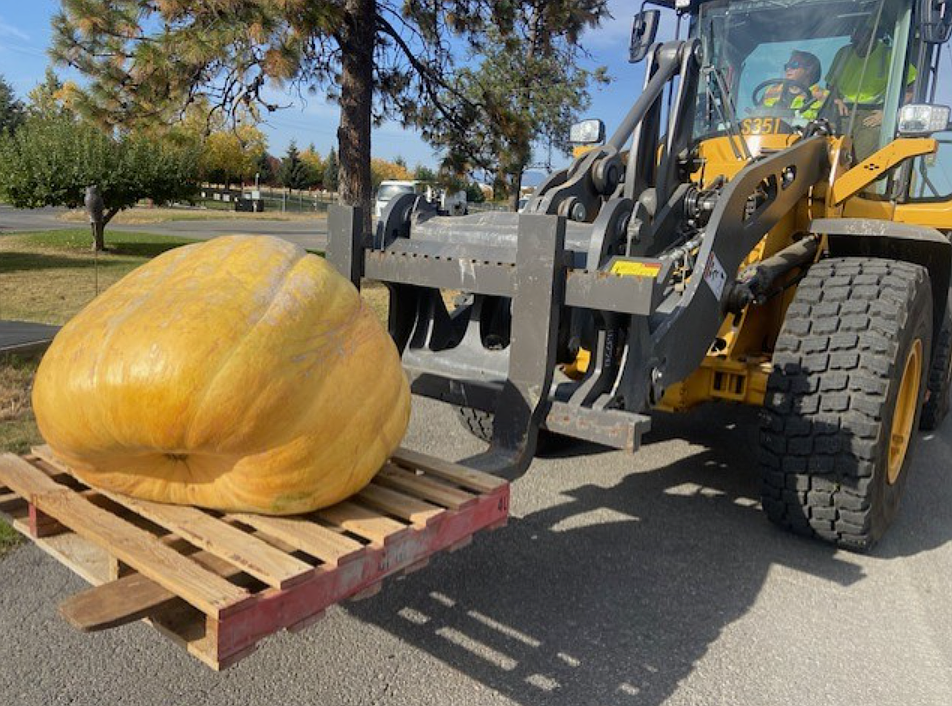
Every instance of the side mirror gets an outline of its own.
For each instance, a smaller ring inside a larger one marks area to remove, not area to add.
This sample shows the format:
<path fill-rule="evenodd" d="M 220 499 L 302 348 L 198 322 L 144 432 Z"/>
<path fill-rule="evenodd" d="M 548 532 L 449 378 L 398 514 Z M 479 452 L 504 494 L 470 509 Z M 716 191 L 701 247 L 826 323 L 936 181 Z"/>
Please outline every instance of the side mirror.
<path fill-rule="evenodd" d="M 947 130 L 952 112 L 948 106 L 927 104 L 907 104 L 900 109 L 897 133 L 904 137 L 927 136 Z"/>
<path fill-rule="evenodd" d="M 571 125 L 569 141 L 571 145 L 587 145 L 598 144 L 604 141 L 605 137 L 605 127 L 603 122 L 599 119 L 588 119 Z"/>
<path fill-rule="evenodd" d="M 633 19 L 629 52 L 629 63 L 638 63 L 646 57 L 650 48 L 655 42 L 660 19 L 660 10 L 641 10 Z"/>
<path fill-rule="evenodd" d="M 943 44 L 948 41 L 952 32 L 952 4 L 947 0 L 919 0 L 919 30 L 922 41 L 928 44 Z"/>

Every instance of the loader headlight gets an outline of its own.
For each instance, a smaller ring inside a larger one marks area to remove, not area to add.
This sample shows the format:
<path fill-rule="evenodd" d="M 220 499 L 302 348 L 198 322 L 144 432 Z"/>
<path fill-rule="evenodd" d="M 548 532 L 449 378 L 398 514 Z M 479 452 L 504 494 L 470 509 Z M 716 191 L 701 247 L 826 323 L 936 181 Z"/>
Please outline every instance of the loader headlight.
<path fill-rule="evenodd" d="M 910 104 L 902 107 L 899 114 L 898 133 L 902 136 L 923 136 L 947 130 L 949 126 L 950 110 L 949 106 L 926 104 Z"/>
<path fill-rule="evenodd" d="M 605 131 L 604 123 L 598 119 L 589 119 L 571 125 L 569 142 L 574 145 L 584 145 L 601 143 L 604 139 Z"/>

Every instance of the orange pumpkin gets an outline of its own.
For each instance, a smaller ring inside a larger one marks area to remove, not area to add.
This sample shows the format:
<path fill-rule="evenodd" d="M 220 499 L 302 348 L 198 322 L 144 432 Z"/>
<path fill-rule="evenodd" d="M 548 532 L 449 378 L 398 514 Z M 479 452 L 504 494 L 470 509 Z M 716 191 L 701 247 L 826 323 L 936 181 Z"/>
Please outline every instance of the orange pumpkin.
<path fill-rule="evenodd" d="M 34 382 L 33 403 L 41 433 L 58 456 L 91 485 L 145 499 L 233 511 L 296 514 L 331 505 L 362 489 L 398 445 L 409 421 L 410 394 L 395 345 L 352 285 L 321 258 L 277 238 L 233 236 L 171 250 L 140 267 L 98 297 L 61 330 L 41 362 Z"/>

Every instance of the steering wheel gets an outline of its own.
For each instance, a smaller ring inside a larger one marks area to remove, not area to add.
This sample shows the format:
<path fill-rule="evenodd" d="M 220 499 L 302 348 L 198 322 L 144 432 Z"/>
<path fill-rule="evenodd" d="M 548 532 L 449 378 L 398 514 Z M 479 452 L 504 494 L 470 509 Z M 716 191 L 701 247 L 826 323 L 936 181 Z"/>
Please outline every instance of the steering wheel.
<path fill-rule="evenodd" d="M 756 107 L 763 107 L 766 99 L 766 89 L 771 86 L 778 85 L 782 86 L 781 96 L 778 101 L 779 107 L 789 107 L 793 97 L 799 94 L 804 96 L 804 104 L 797 109 L 802 110 L 813 104 L 816 100 L 811 89 L 800 82 L 785 78 L 774 78 L 762 82 L 756 86 L 752 93 L 752 101 Z"/>

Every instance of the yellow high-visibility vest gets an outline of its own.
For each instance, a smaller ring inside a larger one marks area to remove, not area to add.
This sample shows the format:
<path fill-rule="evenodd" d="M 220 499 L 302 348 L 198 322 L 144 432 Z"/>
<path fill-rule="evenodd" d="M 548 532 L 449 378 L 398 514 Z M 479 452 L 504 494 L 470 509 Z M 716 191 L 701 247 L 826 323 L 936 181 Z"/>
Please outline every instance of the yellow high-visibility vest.
<path fill-rule="evenodd" d="M 848 45 L 838 51 L 826 79 L 828 85 L 837 89 L 841 98 L 847 103 L 874 106 L 882 105 L 884 101 L 889 77 L 889 67 L 892 49 L 879 40 L 867 58 L 858 56 L 852 46 Z M 917 73 L 915 67 L 910 65 L 907 74 L 907 85 L 915 80 Z"/>
<path fill-rule="evenodd" d="M 796 111 L 805 119 L 812 120 L 817 117 L 829 94 L 828 90 L 821 88 L 818 84 L 814 84 L 810 89 L 814 101 L 804 108 L 808 97 L 799 93 L 795 95 L 786 107 Z M 762 104 L 767 107 L 772 107 L 778 104 L 784 92 L 783 85 L 779 84 L 768 87 Z"/>

